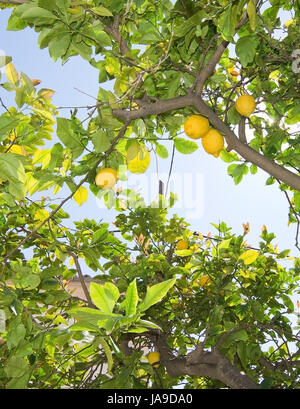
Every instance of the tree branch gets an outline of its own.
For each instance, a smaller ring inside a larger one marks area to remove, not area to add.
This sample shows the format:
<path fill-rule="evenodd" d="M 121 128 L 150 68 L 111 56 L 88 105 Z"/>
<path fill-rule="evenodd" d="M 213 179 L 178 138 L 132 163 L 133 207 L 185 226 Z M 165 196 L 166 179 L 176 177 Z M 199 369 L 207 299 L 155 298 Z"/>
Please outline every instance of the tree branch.
<path fill-rule="evenodd" d="M 88 302 L 88 306 L 91 308 L 94 308 L 94 305 L 91 299 L 88 288 L 87 287 L 84 278 L 80 265 L 78 258 L 76 254 L 72 252 L 69 252 L 69 254 L 73 257 L 74 261 L 77 271 L 78 275 L 81 285 L 83 291 Z"/>
<path fill-rule="evenodd" d="M 205 83 L 208 78 L 212 75 L 216 66 L 229 44 L 229 41 L 223 40 L 219 45 L 210 60 L 205 67 L 205 68 L 198 73 L 195 86 L 195 91 L 197 95 L 201 94 Z M 245 11 L 241 19 L 237 25 L 235 31 L 235 32 L 247 22 L 248 16 L 247 11 Z M 257 0 L 254 2 L 257 3 Z"/>
<path fill-rule="evenodd" d="M 300 191 L 300 176 L 282 167 L 253 149 L 241 141 L 237 137 L 234 133 L 200 97 L 190 92 L 187 95 L 165 100 L 161 100 L 154 103 L 145 104 L 140 108 L 132 111 L 121 109 L 116 109 L 112 111 L 113 115 L 127 121 L 151 115 L 156 115 L 173 110 L 175 110 L 189 106 L 193 106 L 197 109 L 199 113 L 207 117 L 215 128 L 219 130 L 225 137 L 230 149 L 234 149 L 238 153 L 246 160 L 256 165 L 269 174 L 285 183 L 294 189 Z"/>
<path fill-rule="evenodd" d="M 237 368 L 224 356 L 215 349 L 211 352 L 207 351 L 202 351 L 202 346 L 199 354 L 197 348 L 184 357 L 175 357 L 167 344 L 167 337 L 165 333 L 157 333 L 151 332 L 147 334 L 160 353 L 161 358 L 161 362 L 166 368 L 169 375 L 175 377 L 183 375 L 202 377 L 208 377 L 219 380 L 232 389 L 259 389 L 258 385 L 252 381 L 249 377 Z"/>
<path fill-rule="evenodd" d="M 144 103 L 143 106 L 136 110 L 131 111 L 122 109 L 115 109 L 112 111 L 113 115 L 126 121 L 131 121 L 135 119 L 140 118 L 147 116 L 160 114 L 166 112 L 179 109 L 188 106 L 192 106 L 194 99 L 193 94 L 187 94 L 187 95 L 165 100 L 160 100 L 154 103 L 147 103 L 149 104 Z"/>
<path fill-rule="evenodd" d="M 277 178 L 294 189 L 300 191 L 300 176 L 299 176 L 277 164 L 270 159 L 264 156 L 239 140 L 234 133 L 216 114 L 212 109 L 208 107 L 202 99 L 195 97 L 194 100 L 194 106 L 200 113 L 209 118 L 210 122 L 221 132 L 223 133 L 227 141 L 228 145 L 248 161 L 254 164 L 274 177 Z"/>
<path fill-rule="evenodd" d="M 26 3 L 27 3 L 31 0 L 0 0 L 0 3 L 12 5 L 20 5 Z"/>

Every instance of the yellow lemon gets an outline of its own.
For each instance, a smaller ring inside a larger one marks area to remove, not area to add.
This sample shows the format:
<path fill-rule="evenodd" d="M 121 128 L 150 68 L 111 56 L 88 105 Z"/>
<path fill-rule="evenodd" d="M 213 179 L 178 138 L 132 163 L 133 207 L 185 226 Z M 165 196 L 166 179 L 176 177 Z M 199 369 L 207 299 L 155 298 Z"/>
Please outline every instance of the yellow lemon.
<path fill-rule="evenodd" d="M 211 154 L 216 157 L 218 157 L 224 146 L 224 139 L 222 135 L 216 130 L 215 129 L 211 129 L 205 136 L 202 140 L 202 144 L 204 149 L 207 153 Z"/>
<path fill-rule="evenodd" d="M 144 148 L 142 148 L 138 153 L 132 160 L 128 160 L 127 163 L 128 170 L 132 173 L 139 174 L 144 173 L 147 169 L 150 163 L 150 152 L 148 151 Z"/>
<path fill-rule="evenodd" d="M 204 286 L 203 287 L 209 284 L 210 284 L 211 280 L 208 275 L 204 275 L 204 276 L 199 277 L 198 281 L 200 286 Z"/>
<path fill-rule="evenodd" d="M 188 248 L 188 244 L 186 240 L 180 240 L 177 242 L 177 246 L 176 246 L 178 250 L 184 250 Z"/>
<path fill-rule="evenodd" d="M 109 189 L 113 187 L 116 184 L 117 180 L 117 171 L 111 168 L 102 168 L 97 174 L 95 178 L 95 182 L 98 187 L 103 188 Z"/>
<path fill-rule="evenodd" d="M 256 106 L 255 101 L 253 97 L 249 95 L 241 95 L 236 101 L 235 106 L 238 113 L 243 116 L 248 117 L 254 112 Z"/>
<path fill-rule="evenodd" d="M 209 122 L 207 118 L 199 115 L 191 115 L 185 122 L 184 126 L 184 130 L 187 136 L 193 139 L 196 139 L 203 138 L 209 130 Z"/>
<path fill-rule="evenodd" d="M 160 359 L 160 353 L 157 351 L 153 351 L 155 352 L 150 352 L 147 357 L 149 364 L 151 364 L 153 367 L 158 368 L 160 364 L 159 365 Z"/>

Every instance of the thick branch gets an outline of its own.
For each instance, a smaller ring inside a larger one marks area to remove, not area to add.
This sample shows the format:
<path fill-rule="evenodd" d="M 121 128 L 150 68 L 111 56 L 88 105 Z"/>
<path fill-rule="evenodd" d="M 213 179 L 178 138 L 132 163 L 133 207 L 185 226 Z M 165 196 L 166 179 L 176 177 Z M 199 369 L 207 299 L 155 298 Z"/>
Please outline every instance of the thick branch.
<path fill-rule="evenodd" d="M 8 4 L 13 5 L 19 5 L 29 2 L 29 0 L 0 0 L 0 3 Z"/>
<path fill-rule="evenodd" d="M 123 38 L 121 34 L 119 29 L 120 19 L 120 15 L 118 14 L 114 16 L 114 21 L 112 25 L 108 25 L 105 27 L 105 31 L 113 37 L 114 37 L 117 42 L 118 43 L 121 54 L 125 56 L 130 50 L 127 43 Z"/>
<path fill-rule="evenodd" d="M 227 126 L 224 123 L 215 113 L 212 109 L 207 106 L 204 101 L 200 98 L 194 97 L 194 106 L 199 112 L 208 117 L 210 121 L 219 131 L 223 133 L 227 141 L 228 145 L 248 161 L 254 164 L 274 177 L 277 178 L 294 189 L 300 191 L 300 177 L 292 172 L 282 167 L 239 140 L 231 129 Z"/>
<path fill-rule="evenodd" d="M 130 111 L 128 110 L 113 110 L 113 115 L 127 121 L 152 115 L 157 115 L 166 112 L 190 106 L 194 106 L 200 113 L 208 118 L 214 127 L 220 131 L 225 136 L 228 145 L 238 153 L 246 160 L 256 165 L 269 174 L 285 183 L 294 189 L 300 191 L 300 177 L 294 173 L 277 164 L 263 155 L 253 149 L 238 139 L 234 133 L 201 98 L 194 94 L 189 93 L 185 96 L 182 96 L 175 98 L 159 101 L 154 103 L 145 104 L 139 109 Z"/>
<path fill-rule="evenodd" d="M 143 106 L 136 110 L 132 110 L 132 111 L 120 109 L 115 109 L 112 111 L 113 115 L 127 121 L 129 121 L 147 116 L 160 114 L 168 111 L 175 110 L 189 106 L 193 105 L 194 98 L 193 94 L 187 94 L 186 96 L 182 96 L 175 98 L 157 101 L 156 103 L 143 104 Z"/>
<path fill-rule="evenodd" d="M 167 344 L 166 334 L 162 333 L 157 333 L 148 335 L 159 351 L 161 356 L 161 362 L 166 368 L 169 375 L 175 377 L 183 375 L 202 377 L 208 377 L 219 380 L 232 389 L 257 389 L 258 385 L 253 382 L 248 376 L 240 371 L 240 370 L 230 363 L 230 361 L 216 350 L 210 351 L 202 351 L 202 346 L 199 354 L 197 348 L 186 356 L 179 358 L 173 355 Z"/>
<path fill-rule="evenodd" d="M 230 42 L 223 40 L 219 46 L 217 48 L 210 60 L 205 67 L 200 73 L 197 79 L 195 91 L 196 91 L 196 94 L 201 94 L 202 91 L 205 83 L 208 78 L 212 75 L 216 66 Z"/>
<path fill-rule="evenodd" d="M 93 308 L 94 306 L 89 293 L 88 289 L 86 285 L 82 271 L 80 265 L 78 258 L 76 254 L 72 252 L 68 253 L 73 257 L 74 261 L 77 271 L 81 285 L 83 291 L 88 302 L 89 307 Z"/>

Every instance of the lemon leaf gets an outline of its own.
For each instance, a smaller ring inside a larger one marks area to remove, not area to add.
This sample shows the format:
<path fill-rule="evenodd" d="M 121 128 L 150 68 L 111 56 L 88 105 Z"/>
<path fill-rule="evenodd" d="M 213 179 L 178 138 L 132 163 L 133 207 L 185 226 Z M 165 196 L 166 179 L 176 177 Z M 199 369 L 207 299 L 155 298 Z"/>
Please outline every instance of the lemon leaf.
<path fill-rule="evenodd" d="M 181 153 L 186 154 L 190 154 L 194 152 L 194 151 L 198 149 L 198 146 L 196 142 L 186 140 L 183 138 L 177 137 L 179 138 L 174 138 L 174 140 L 175 148 Z"/>
<path fill-rule="evenodd" d="M 127 164 L 128 170 L 132 173 L 136 173 L 138 174 L 146 172 L 147 169 L 150 163 L 150 152 L 145 149 L 141 149 L 143 150 L 139 152 L 134 159 L 128 161 Z"/>
<path fill-rule="evenodd" d="M 85 202 L 87 201 L 88 197 L 88 190 L 84 187 L 82 186 L 78 188 L 78 189 L 73 196 L 74 199 L 79 206 L 80 206 Z"/>
<path fill-rule="evenodd" d="M 250 26 L 252 31 L 255 31 L 257 23 L 256 12 L 256 8 L 253 0 L 251 0 L 248 2 L 247 9 L 247 13 L 249 18 Z"/>
<path fill-rule="evenodd" d="M 255 250 L 248 250 L 239 257 L 239 259 L 243 260 L 246 265 L 253 264 L 251 263 L 255 262 L 259 254 L 259 252 Z"/>
<path fill-rule="evenodd" d="M 16 86 L 18 86 L 19 80 L 19 76 L 16 69 L 13 64 L 12 62 L 11 62 L 6 65 L 5 72 L 7 78 L 10 82 Z"/>

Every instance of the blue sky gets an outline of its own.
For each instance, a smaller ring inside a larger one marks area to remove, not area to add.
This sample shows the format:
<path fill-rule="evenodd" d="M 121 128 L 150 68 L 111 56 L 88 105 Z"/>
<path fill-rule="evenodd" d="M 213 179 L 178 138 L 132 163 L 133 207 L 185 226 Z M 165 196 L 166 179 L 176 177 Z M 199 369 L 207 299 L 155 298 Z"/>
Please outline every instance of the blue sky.
<path fill-rule="evenodd" d="M 215 229 L 209 223 L 225 222 L 232 227 L 232 231 L 238 234 L 242 232 L 242 223 L 250 222 L 250 232 L 247 238 L 247 243 L 257 246 L 263 223 L 277 236 L 273 243 L 278 243 L 280 249 L 292 248 L 292 254 L 298 256 L 297 251 L 294 246 L 295 226 L 288 227 L 288 204 L 283 193 L 278 190 L 277 185 L 266 186 L 265 181 L 269 175 L 260 170 L 256 175 L 247 175 L 239 185 L 235 186 L 231 177 L 227 175 L 227 164 L 221 160 L 205 153 L 200 145 L 199 149 L 190 155 L 183 155 L 176 151 L 174 160 L 173 173 L 182 179 L 186 177 L 186 185 L 170 186 L 173 192 L 178 193 L 182 190 L 181 197 L 183 205 L 176 209 L 177 214 L 184 217 L 191 223 L 192 229 L 197 230 L 204 234 Z M 55 94 L 52 100 L 57 107 L 68 106 L 82 106 L 94 104 L 94 99 L 85 94 L 96 97 L 98 90 L 98 71 L 80 57 L 74 57 L 62 66 L 59 59 L 55 64 L 50 57 L 47 49 L 39 50 L 37 43 L 37 33 L 28 28 L 20 32 L 6 32 L 5 30 L 10 10 L 0 10 L 0 34 L 1 42 L 0 49 L 7 55 L 12 56 L 14 64 L 18 71 L 22 71 L 30 77 L 42 80 L 40 87 L 55 89 Z M 80 207 L 73 201 L 69 201 L 63 208 L 72 215 L 72 220 L 80 220 L 87 216 L 96 220 L 112 221 L 116 213 L 99 207 L 93 194 L 89 191 L 89 200 Z M 168 159 L 159 159 L 159 175 L 165 182 L 170 164 L 170 155 Z M 191 217 L 187 204 L 198 197 L 198 212 L 196 217 Z M 0 88 L 0 96 L 8 106 L 13 104 L 13 94 Z M 149 182 L 151 175 L 157 179 L 155 159 L 152 153 L 152 160 L 147 173 Z M 60 116 L 69 117 L 69 109 L 59 109 Z M 63 190 L 56 196 L 65 197 L 68 192 Z M 82 93 L 74 88 L 80 89 Z"/>

